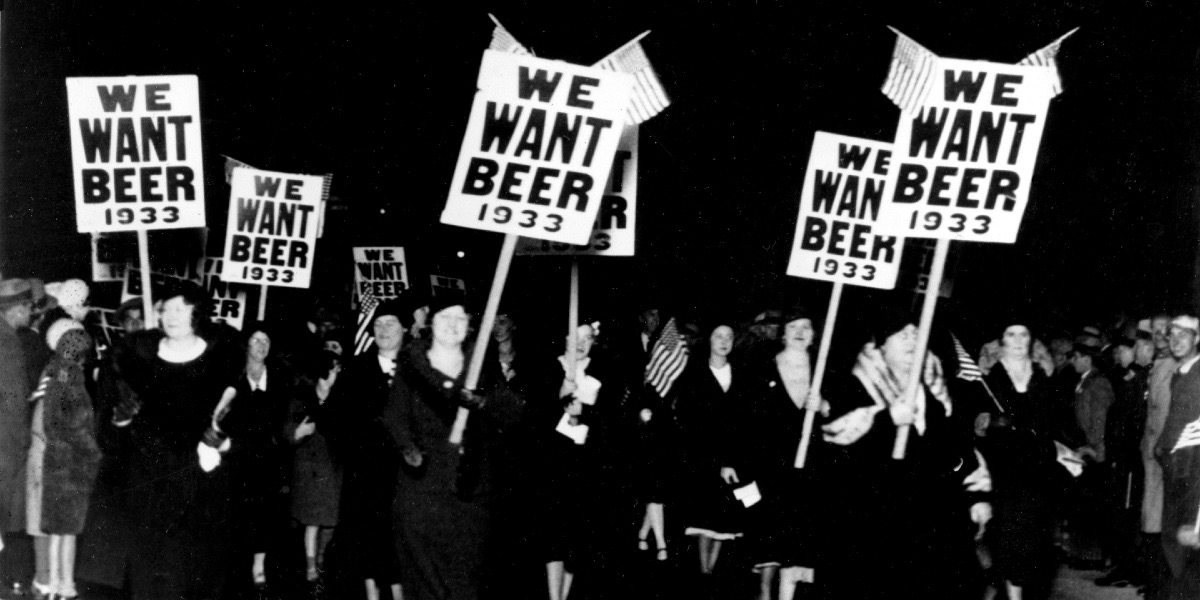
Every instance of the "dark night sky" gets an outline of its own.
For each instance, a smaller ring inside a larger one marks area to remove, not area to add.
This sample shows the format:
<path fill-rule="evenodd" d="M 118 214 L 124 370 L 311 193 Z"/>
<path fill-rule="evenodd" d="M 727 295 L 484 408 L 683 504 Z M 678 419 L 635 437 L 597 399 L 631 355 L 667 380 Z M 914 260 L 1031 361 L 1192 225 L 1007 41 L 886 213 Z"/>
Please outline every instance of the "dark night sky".
<path fill-rule="evenodd" d="M 642 127 L 638 257 L 584 263 L 584 310 L 597 310 L 609 300 L 650 290 L 685 305 L 717 305 L 746 311 L 766 303 L 823 305 L 830 286 L 783 276 L 795 224 L 796 204 L 814 130 L 891 140 L 900 113 L 880 92 L 894 42 L 890 24 L 942 56 L 1012 63 L 1079 25 L 1059 56 L 1065 93 L 1052 102 L 1022 233 L 1014 246 L 955 244 L 954 303 L 980 312 L 1023 304 L 1069 316 L 1094 316 L 1123 306 L 1137 311 L 1191 304 L 1196 241 L 1197 86 L 1200 16 L 1194 8 L 1172 9 L 1131 2 L 994 2 L 975 8 L 948 2 L 898 2 L 886 10 L 855 1 L 704 3 L 684 9 L 633 2 L 420 3 L 373 9 L 351 3 L 287 4 L 214 2 L 88 2 L 7 0 L 0 49 L 0 139 L 3 269 L 5 275 L 84 276 L 88 267 L 86 238 L 74 233 L 64 76 L 193 73 L 200 75 L 210 224 L 222 224 L 226 197 L 219 153 L 271 170 L 335 174 L 334 193 L 350 207 L 334 230 L 360 243 L 406 245 L 414 272 L 461 273 L 485 292 L 500 235 L 437 226 L 466 122 L 480 57 L 491 36 L 490 11 L 539 56 L 590 64 L 644 30 L 652 30 L 644 45 L 671 97 L 672 107 Z M 507 296 L 510 302 L 537 302 L 566 288 L 564 261 L 519 258 Z M 151 238 L 156 257 L 169 253 L 175 242 L 162 235 Z M 462 247 L 468 260 L 451 258 Z"/>

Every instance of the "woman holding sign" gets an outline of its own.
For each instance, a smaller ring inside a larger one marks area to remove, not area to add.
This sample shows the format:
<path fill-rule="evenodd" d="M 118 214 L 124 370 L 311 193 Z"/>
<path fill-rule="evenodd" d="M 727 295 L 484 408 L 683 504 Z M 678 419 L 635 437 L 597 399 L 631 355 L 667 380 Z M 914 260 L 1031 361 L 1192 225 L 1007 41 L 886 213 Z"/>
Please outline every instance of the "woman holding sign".
<path fill-rule="evenodd" d="M 475 391 L 463 387 L 470 355 L 463 347 L 471 319 L 460 301 L 437 297 L 430 302 L 431 340 L 415 340 L 399 363 L 390 396 L 381 419 L 401 451 L 405 465 L 401 470 L 394 507 L 395 541 L 399 558 L 405 599 L 475 599 L 485 584 L 485 543 L 491 541 L 493 510 L 502 503 L 507 486 L 502 468 L 513 463 L 504 431 L 518 423 L 524 402 L 508 392 L 495 368 L 485 372 Z M 460 405 L 472 410 L 461 445 L 449 443 L 449 435 Z"/>
<path fill-rule="evenodd" d="M 816 582 L 812 575 L 823 558 L 819 523 L 821 510 L 817 504 L 822 498 L 818 481 L 822 469 L 816 466 L 800 470 L 793 467 L 797 447 L 801 438 L 806 407 L 809 400 L 816 330 L 813 317 L 804 309 L 793 309 L 783 316 L 783 330 L 777 352 L 771 353 L 767 364 L 755 364 L 743 392 L 752 403 L 747 425 L 749 468 L 737 471 L 735 480 L 742 485 L 755 485 L 763 500 L 758 504 L 744 501 L 751 509 L 747 534 L 761 579 L 760 599 L 769 600 L 775 576 L 782 569 L 779 579 L 780 599 L 791 598 L 798 582 Z M 814 462 L 820 462 L 818 444 L 813 444 Z"/>
<path fill-rule="evenodd" d="M 953 409 L 936 355 L 920 362 L 915 355 L 918 335 L 915 320 L 906 311 L 872 306 L 875 316 L 848 378 L 829 387 L 825 395 L 839 417 L 823 427 L 825 441 L 847 447 L 827 473 L 825 492 L 831 495 L 828 518 L 844 542 L 826 580 L 846 598 L 893 598 L 899 593 L 908 597 L 950 599 L 971 597 L 978 590 L 965 587 L 973 556 L 970 519 L 980 523 L 990 515 L 990 507 L 967 494 L 964 479 L 977 470 L 977 461 L 964 433 L 957 430 L 950 419 Z M 913 428 L 903 461 L 891 458 L 898 423 L 910 423 Z M 923 369 L 922 382 L 911 401 L 904 401 L 904 385 L 913 369 Z"/>
<path fill-rule="evenodd" d="M 221 452 L 230 446 L 219 425 L 223 414 L 236 395 L 234 388 L 244 366 L 245 352 L 236 341 L 207 333 L 206 293 L 187 283 L 181 288 L 162 294 L 161 328 L 136 333 L 128 338 L 129 350 L 120 354 L 120 373 L 126 393 L 113 418 L 118 426 L 129 426 L 134 450 L 131 465 L 133 511 L 141 520 L 134 542 L 130 576 L 134 599 L 159 600 L 166 598 L 220 598 L 230 563 L 230 491 L 228 468 L 221 468 Z"/>
<path fill-rule="evenodd" d="M 592 325 L 582 323 L 577 330 L 574 373 L 568 372 L 569 359 L 562 355 L 550 367 L 559 373 L 547 385 L 541 401 L 530 407 L 529 418 L 535 442 L 538 471 L 533 479 L 535 538 L 539 553 L 545 562 L 550 600 L 566 600 L 570 592 L 574 574 L 595 564 L 612 545 L 601 541 L 624 529 L 612 519 L 614 503 L 611 493 L 619 483 L 613 480 L 616 449 L 615 426 L 619 421 L 622 388 L 610 362 L 593 352 L 596 332 Z"/>

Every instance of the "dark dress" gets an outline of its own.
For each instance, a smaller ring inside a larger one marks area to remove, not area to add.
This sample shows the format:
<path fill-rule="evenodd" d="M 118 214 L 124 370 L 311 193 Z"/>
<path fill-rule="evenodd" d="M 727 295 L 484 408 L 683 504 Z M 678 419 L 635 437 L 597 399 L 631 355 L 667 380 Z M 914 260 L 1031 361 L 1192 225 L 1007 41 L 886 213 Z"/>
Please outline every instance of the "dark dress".
<path fill-rule="evenodd" d="M 732 490 L 739 485 L 725 483 L 720 474 L 722 467 L 731 467 L 741 476 L 745 468 L 737 447 L 741 437 L 739 411 L 744 410 L 742 392 L 746 370 L 730 365 L 732 376 L 729 391 L 723 390 L 707 360 L 693 360 L 681 380 L 675 411 L 683 448 L 682 472 L 680 490 L 687 501 L 679 503 L 679 509 L 673 517 L 681 522 L 687 535 L 698 535 L 720 540 L 732 539 L 743 535 L 746 508 L 732 496 Z"/>
<path fill-rule="evenodd" d="M 833 530 L 825 584 L 840 598 L 873 599 L 905 597 L 950 600 L 975 597 L 981 592 L 971 539 L 976 527 L 969 519 L 969 507 L 982 498 L 965 492 L 963 481 L 978 465 L 965 432 L 954 428 L 945 408 L 925 387 L 925 432 L 920 434 L 916 426 L 911 426 L 904 460 L 891 458 L 897 429 L 886 407 L 876 413 L 871 428 L 853 444 L 835 449 L 836 458 L 824 469 L 825 520 Z M 833 405 L 834 417 L 856 407 L 873 406 L 874 401 L 857 378 L 849 377 L 833 384 L 824 395 Z"/>
<path fill-rule="evenodd" d="M 989 466 L 994 488 L 992 497 L 993 517 L 987 527 L 986 540 L 991 551 L 998 576 L 1024 588 L 1029 598 L 1043 597 L 1055 573 L 1057 564 L 1053 543 L 1057 519 L 1057 505 L 1065 471 L 1058 466 L 1052 433 L 1055 429 L 1054 403 L 1052 381 L 1034 364 L 1032 376 L 1024 393 L 1017 391 L 1002 362 L 998 362 L 984 379 L 1005 412 L 1001 415 L 992 409 L 993 425 L 977 444 Z"/>
<path fill-rule="evenodd" d="M 402 357 L 382 422 L 399 448 L 422 453 L 423 463 L 419 469 L 401 469 L 394 503 L 395 545 L 400 561 L 405 597 L 420 600 L 466 600 L 497 595 L 486 587 L 485 545 L 492 540 L 491 529 L 495 506 L 502 506 L 511 482 L 504 467 L 512 463 L 512 447 L 505 437 L 506 431 L 520 422 L 524 401 L 507 391 L 493 363 L 476 388 L 487 400 L 484 408 L 472 410 L 461 446 L 449 443 L 449 435 L 459 406 L 469 357 L 465 357 L 463 373 L 452 379 L 432 366 L 427 355 L 428 343 L 414 343 Z"/>
<path fill-rule="evenodd" d="M 272 361 L 266 368 L 266 389 L 253 389 L 245 373 L 238 379 L 235 388 L 238 394 L 221 423 L 222 428 L 230 437 L 232 445 L 226 457 L 233 487 L 233 515 L 238 542 L 242 550 L 258 553 L 266 552 L 285 524 L 286 488 L 290 464 L 288 464 L 290 445 L 281 439 L 286 411 L 296 392 L 291 372 Z"/>
<path fill-rule="evenodd" d="M 45 369 L 41 383 L 33 395 L 35 416 L 33 429 L 35 440 L 30 453 L 29 483 L 30 533 L 66 535 L 77 535 L 82 531 L 87 517 L 89 497 L 97 475 L 101 454 L 96 439 L 92 400 L 86 389 L 84 369 L 78 356 L 60 356 L 53 357 Z M 67 343 L 65 335 L 60 348 Z M 90 352 L 90 339 L 86 349 Z"/>
<path fill-rule="evenodd" d="M 559 360 L 546 364 L 546 372 L 555 373 L 528 410 L 536 472 L 530 479 L 531 493 L 529 500 L 534 517 L 530 521 L 534 531 L 535 552 L 540 562 L 563 561 L 568 572 L 576 572 L 596 567 L 604 558 L 604 551 L 612 546 L 610 538 L 617 531 L 624 534 L 625 528 L 617 527 L 613 520 L 616 505 L 613 492 L 621 486 L 618 473 L 622 387 L 601 359 L 591 359 L 586 368 L 587 375 L 599 381 L 600 387 L 593 405 L 584 404 L 577 421 L 589 429 L 582 445 L 556 430 L 569 401 L 558 396 L 564 376 L 564 368 Z"/>
<path fill-rule="evenodd" d="M 229 468 L 220 466 L 206 474 L 199 465 L 197 447 L 211 423 L 214 411 L 225 389 L 234 386 L 244 363 L 244 349 L 227 340 L 211 339 L 202 355 L 185 363 L 170 363 L 158 357 L 159 344 L 165 334 L 158 329 L 132 335 L 131 351 L 122 354 L 121 374 L 140 401 L 141 409 L 129 426 L 134 450 L 131 459 L 131 507 L 139 522 L 129 569 L 134 598 L 159 600 L 165 598 L 220 598 L 229 572 L 229 546 L 231 537 Z"/>
<path fill-rule="evenodd" d="M 747 510 L 746 533 L 753 562 L 756 566 L 809 567 L 821 572 L 827 563 L 823 480 L 826 471 L 818 422 L 810 443 L 808 461 L 805 469 L 794 469 L 794 461 L 802 433 L 805 411 L 794 403 L 782 382 L 773 355 L 765 362 L 749 367 L 743 392 L 749 410 L 741 436 L 746 449 L 744 468 L 737 471 L 741 485 L 756 482 L 763 500 Z"/>
<path fill-rule="evenodd" d="M 329 550 L 331 562 L 343 565 L 342 571 L 355 581 L 355 589 L 361 589 L 363 579 L 373 579 L 382 590 L 401 581 L 400 567 L 393 544 L 392 502 L 400 458 L 396 447 L 382 424 L 381 415 L 388 398 L 392 376 L 382 370 L 376 349 L 351 358 L 340 374 L 337 383 L 319 413 L 319 419 L 334 459 L 343 466 L 343 476 L 339 509 L 339 526 L 335 531 Z M 338 570 L 330 564 L 329 571 Z"/>
<path fill-rule="evenodd" d="M 341 464 L 333 459 L 321 417 L 322 406 L 314 390 L 303 390 L 292 400 L 284 433 L 285 439 L 295 445 L 292 474 L 291 516 L 304 525 L 318 525 L 324 527 L 335 527 L 338 523 L 339 504 L 343 477 Z M 317 425 L 314 432 L 299 441 L 295 439 L 294 434 L 297 427 L 305 418 Z"/>
<path fill-rule="evenodd" d="M 24 532 L 26 528 L 26 470 L 27 454 L 30 442 L 30 406 L 28 400 L 31 391 L 29 371 L 18 332 L 0 319 L 0 532 Z"/>

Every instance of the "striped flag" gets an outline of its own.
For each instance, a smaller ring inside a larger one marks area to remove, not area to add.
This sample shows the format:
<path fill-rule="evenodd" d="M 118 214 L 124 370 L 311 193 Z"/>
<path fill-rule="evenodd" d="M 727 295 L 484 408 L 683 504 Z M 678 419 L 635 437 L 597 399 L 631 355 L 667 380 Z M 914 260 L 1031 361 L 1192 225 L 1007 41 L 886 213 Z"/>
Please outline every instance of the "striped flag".
<path fill-rule="evenodd" d="M 489 17 L 495 25 L 489 49 L 493 50 L 521 55 L 533 55 L 530 51 L 516 40 L 514 36 L 504 28 L 498 20 L 493 15 L 489 14 Z"/>
<path fill-rule="evenodd" d="M 881 91 L 899 107 L 903 113 L 915 116 L 928 95 L 933 86 L 933 72 L 938 56 L 894 28 L 889 27 L 897 36 L 889 72 Z"/>
<path fill-rule="evenodd" d="M 359 355 L 366 351 L 370 346 L 373 341 L 373 335 L 372 324 L 374 312 L 380 301 L 369 288 L 361 293 L 362 295 L 354 345 L 355 348 L 354 355 Z"/>
<path fill-rule="evenodd" d="M 1171 452 L 1186 448 L 1200 445 L 1200 418 L 1186 426 L 1182 432 L 1179 439 L 1176 443 Z"/>
<path fill-rule="evenodd" d="M 1051 73 L 1053 84 L 1053 90 L 1055 97 L 1063 92 L 1061 80 L 1059 76 L 1056 60 L 1057 55 L 1064 40 L 1080 28 L 1076 27 L 1057 39 L 1047 46 L 1031 54 L 1019 62 L 1018 65 L 1033 66 L 1047 66 L 1051 68 Z"/>
<path fill-rule="evenodd" d="M 232 175 L 234 168 L 240 167 L 244 168 L 255 169 L 252 166 L 228 156 L 222 155 L 225 159 L 224 169 L 225 181 L 227 184 L 231 183 Z"/>
<path fill-rule="evenodd" d="M 960 341 L 955 335 L 951 334 L 956 356 L 958 363 L 958 367 L 956 373 L 956 377 L 967 381 L 983 381 L 982 372 L 977 362 L 970 355 Z"/>
<path fill-rule="evenodd" d="M 648 30 L 598 62 L 593 66 L 605 70 L 634 74 L 636 80 L 626 112 L 627 123 L 635 125 L 643 123 L 656 115 L 670 105 L 670 101 L 649 60 L 639 41 L 649 34 Z"/>
<path fill-rule="evenodd" d="M 688 349 L 677 328 L 675 319 L 673 316 L 664 327 L 661 335 L 652 349 L 650 359 L 645 372 L 645 383 L 651 385 L 661 397 L 666 397 L 675 380 L 681 375 L 688 361 Z"/>

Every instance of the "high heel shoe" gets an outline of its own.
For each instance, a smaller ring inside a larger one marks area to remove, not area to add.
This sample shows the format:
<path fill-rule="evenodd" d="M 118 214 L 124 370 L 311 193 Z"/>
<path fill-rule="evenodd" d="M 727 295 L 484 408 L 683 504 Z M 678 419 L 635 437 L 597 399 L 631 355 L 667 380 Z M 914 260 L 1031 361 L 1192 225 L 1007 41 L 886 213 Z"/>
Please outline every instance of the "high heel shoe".
<path fill-rule="evenodd" d="M 656 559 L 661 562 L 662 561 L 666 561 L 668 558 L 668 552 L 666 544 L 661 545 L 663 546 L 658 547 L 657 552 Z"/>
<path fill-rule="evenodd" d="M 643 537 L 638 539 L 638 549 L 641 551 L 645 551 L 649 550 L 648 539 Z"/>

